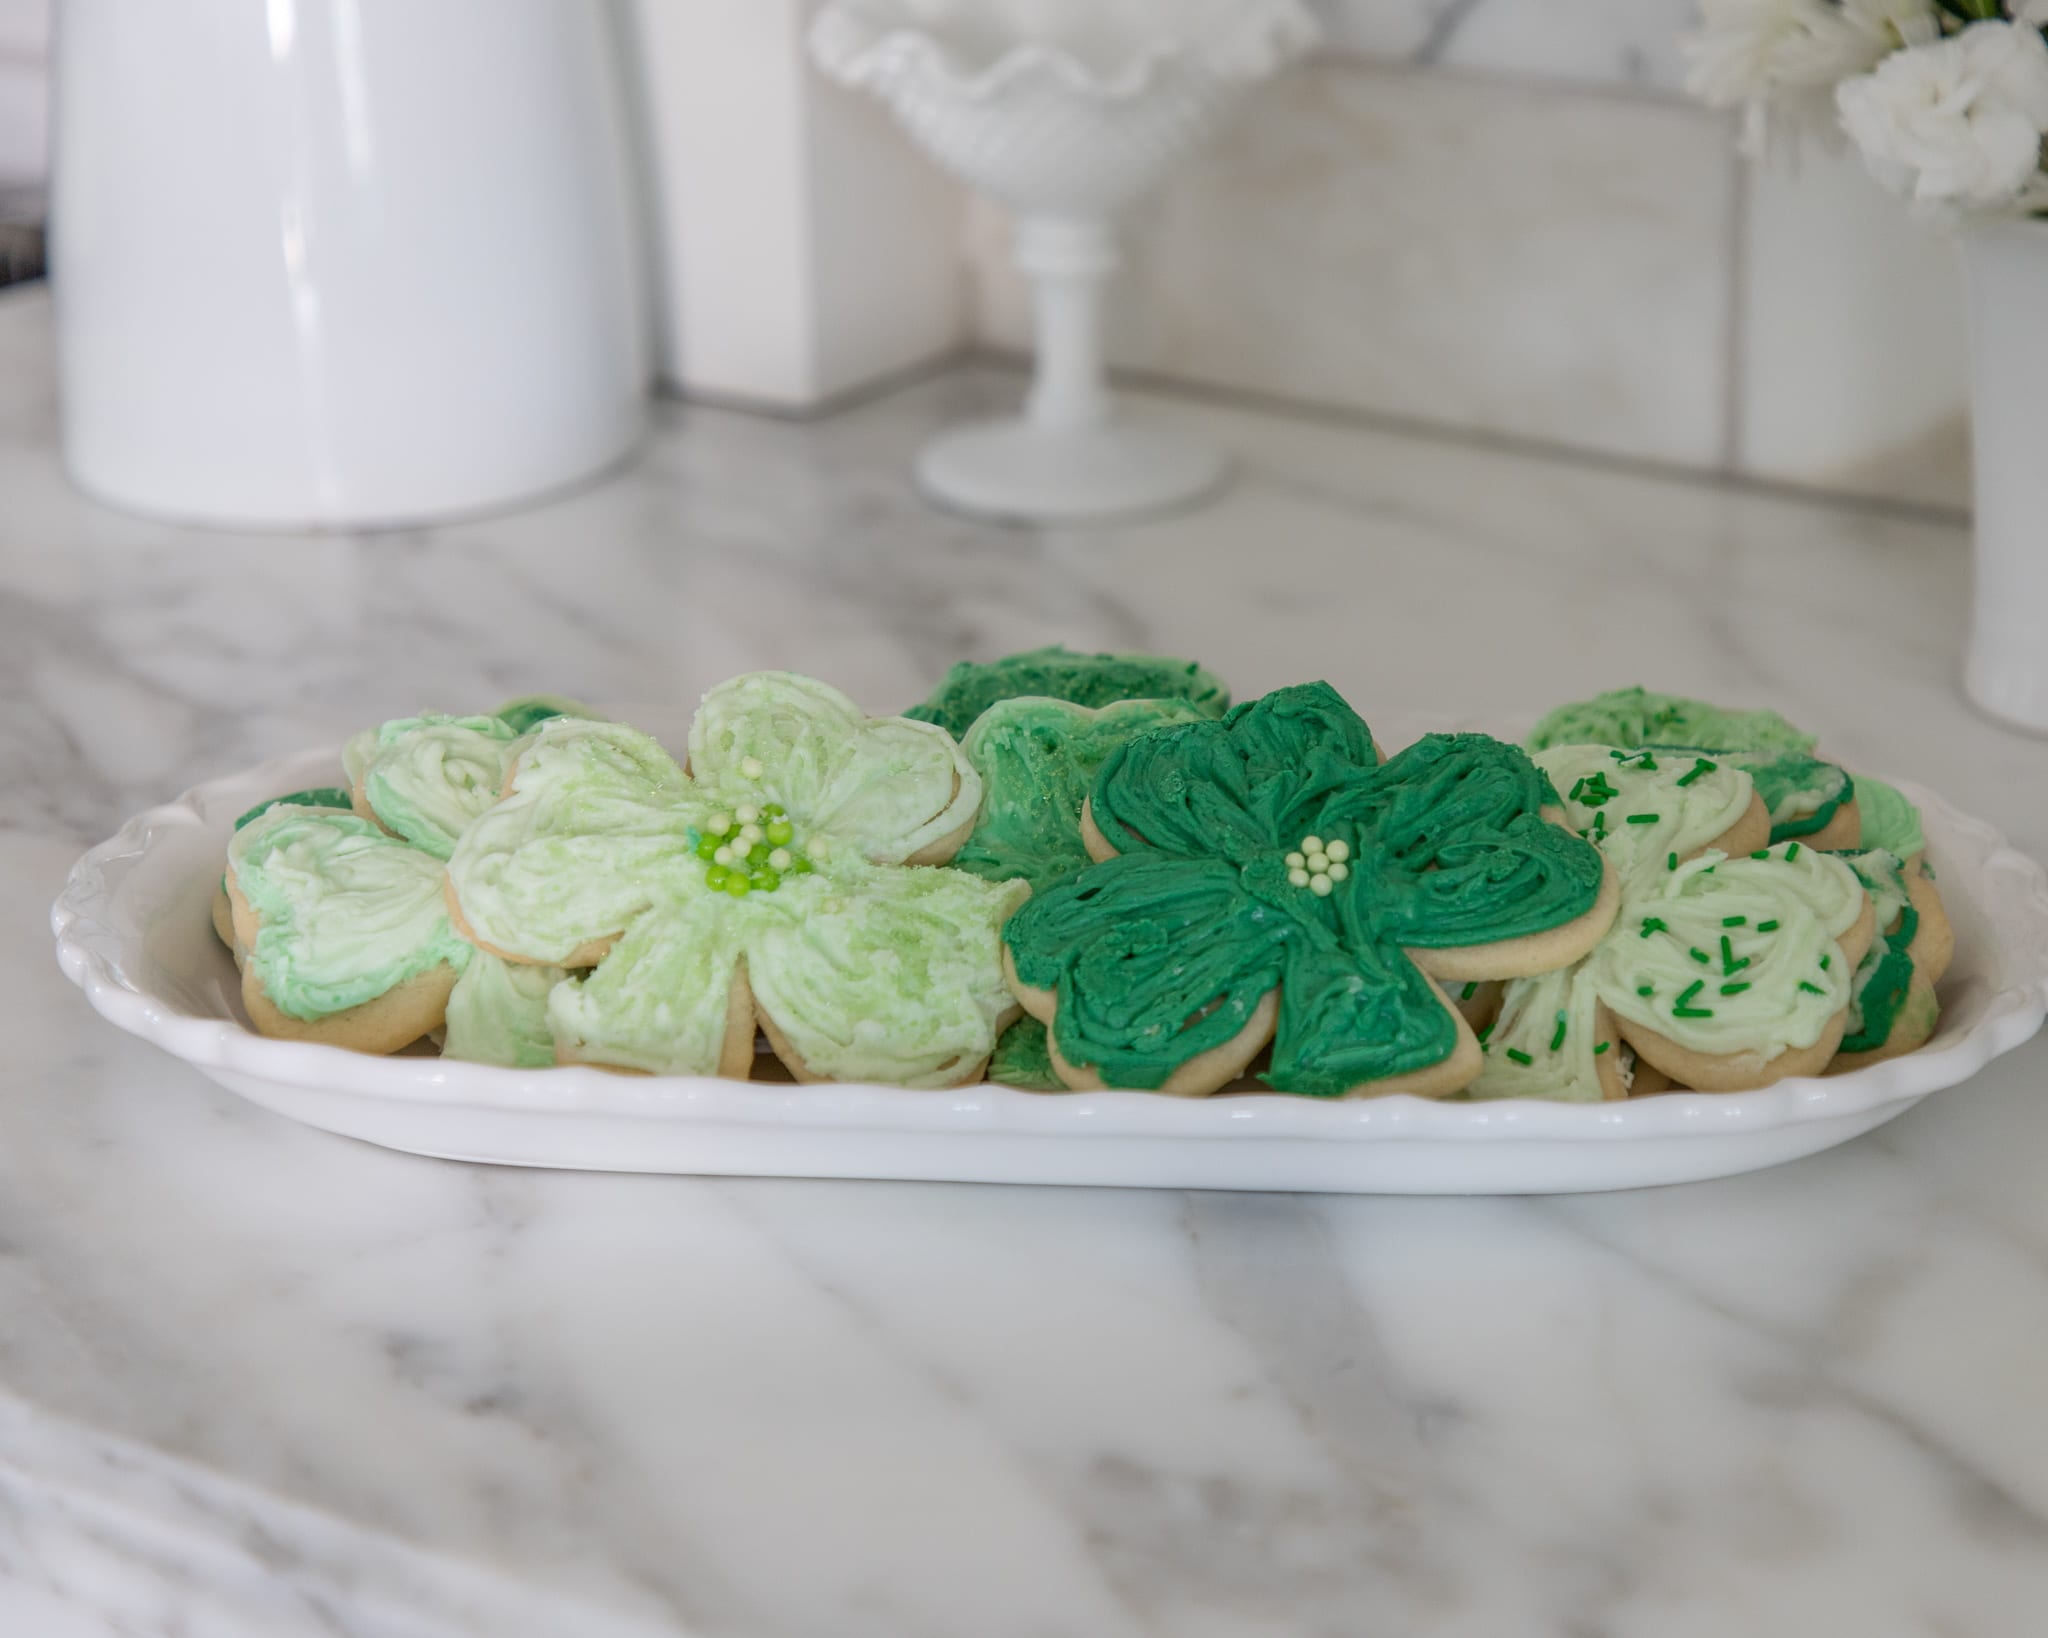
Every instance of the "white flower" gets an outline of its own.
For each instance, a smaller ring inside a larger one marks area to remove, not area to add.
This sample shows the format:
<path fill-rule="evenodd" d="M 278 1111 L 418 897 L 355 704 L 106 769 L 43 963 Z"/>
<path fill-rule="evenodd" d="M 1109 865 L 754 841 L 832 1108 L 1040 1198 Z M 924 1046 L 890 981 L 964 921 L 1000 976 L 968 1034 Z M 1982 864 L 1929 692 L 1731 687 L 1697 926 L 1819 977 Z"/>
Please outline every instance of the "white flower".
<path fill-rule="evenodd" d="M 1842 123 L 1874 177 L 1890 190 L 1923 202 L 1983 208 L 2009 207 L 2030 187 L 2040 168 L 2043 131 L 2048 131 L 2048 45 L 2035 27 L 1984 20 L 1952 37 L 1896 52 L 1871 72 L 1842 84 L 1836 96 Z"/>
<path fill-rule="evenodd" d="M 1845 78 L 1865 72 L 1901 46 L 1937 39 L 1941 25 L 1932 0 L 1701 0 L 1702 28 L 1683 42 L 1690 64 L 1688 88 L 1712 106 L 1747 108 L 1746 149 L 1761 151 L 1767 108 L 1795 128 L 1830 124 L 1832 89 Z"/>

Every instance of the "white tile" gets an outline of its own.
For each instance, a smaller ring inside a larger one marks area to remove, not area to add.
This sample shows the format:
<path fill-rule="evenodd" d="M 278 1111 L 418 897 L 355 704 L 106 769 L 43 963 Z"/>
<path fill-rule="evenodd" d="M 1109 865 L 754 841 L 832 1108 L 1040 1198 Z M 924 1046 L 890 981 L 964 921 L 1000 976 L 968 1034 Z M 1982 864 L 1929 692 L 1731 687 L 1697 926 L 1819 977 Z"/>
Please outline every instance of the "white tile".
<path fill-rule="evenodd" d="M 1266 89 L 1217 149 L 1203 156 L 1131 225 L 1131 266 L 1119 292 L 1112 352 L 1121 362 L 1203 382 L 1699 466 L 1724 461 L 1734 162 L 1725 123 L 1685 104 L 1579 94 L 1325 60 Z M 975 236 L 984 338 L 1017 347 L 1028 337 L 1023 301 L 1003 256 L 1004 235 L 982 218 Z"/>
<path fill-rule="evenodd" d="M 1511 76 L 1678 91 L 1685 76 L 1679 41 L 1696 20 L 1697 0 L 1320 0 L 1332 46 L 1379 56 Z"/>
<path fill-rule="evenodd" d="M 1748 184 L 1739 360 L 1739 464 L 1749 472 L 1828 488 L 1940 504 L 1968 503 L 1967 357 L 1961 282 L 1951 241 L 1918 222 L 1866 178 L 1852 159 L 1808 152 L 1796 174 L 1764 167 L 1752 172 Z"/>

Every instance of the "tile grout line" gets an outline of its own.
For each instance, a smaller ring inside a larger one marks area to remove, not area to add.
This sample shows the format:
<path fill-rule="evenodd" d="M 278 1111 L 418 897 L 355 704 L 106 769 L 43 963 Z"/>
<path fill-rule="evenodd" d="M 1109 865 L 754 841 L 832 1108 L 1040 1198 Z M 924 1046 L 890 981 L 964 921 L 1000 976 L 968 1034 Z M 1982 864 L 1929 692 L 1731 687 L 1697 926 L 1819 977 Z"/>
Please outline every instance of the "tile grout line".
<path fill-rule="evenodd" d="M 1731 477 L 1744 477 L 1741 466 L 1747 362 L 1750 281 L 1748 258 L 1751 234 L 1752 179 L 1749 165 L 1731 140 L 1728 153 L 1733 172 L 1726 270 L 1729 280 L 1724 311 L 1724 368 L 1720 430 L 1722 470 Z"/>

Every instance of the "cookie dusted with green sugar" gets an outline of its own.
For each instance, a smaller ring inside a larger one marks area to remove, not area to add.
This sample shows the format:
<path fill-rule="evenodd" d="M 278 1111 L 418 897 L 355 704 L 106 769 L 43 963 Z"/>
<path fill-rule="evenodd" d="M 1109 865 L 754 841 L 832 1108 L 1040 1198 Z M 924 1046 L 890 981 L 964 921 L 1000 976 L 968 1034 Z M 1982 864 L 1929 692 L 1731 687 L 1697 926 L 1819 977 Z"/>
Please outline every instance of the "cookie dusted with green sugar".
<path fill-rule="evenodd" d="M 939 1088 L 976 1081 L 1017 1006 L 1001 980 L 998 929 L 1029 890 L 1021 883 L 992 883 L 943 865 L 966 841 L 981 803 L 981 778 L 944 728 L 899 718 L 870 719 L 835 688 L 791 673 L 751 673 L 707 693 L 690 729 L 688 773 L 649 737 L 619 724 L 561 720 L 544 723 L 517 754 L 504 798 L 464 833 L 449 863 L 449 894 L 459 927 L 506 962 L 590 970 L 547 986 L 544 1017 L 556 1060 L 653 1073 L 748 1076 L 757 1026 L 799 1081 L 840 1080 Z"/>
<path fill-rule="evenodd" d="M 1065 1084 L 1205 1095 L 1232 1081 L 1271 1042 L 1271 1063 L 1261 1078 L 1276 1090 L 1325 1097 L 1407 1092 L 1436 1097 L 1461 1089 L 1481 1067 L 1477 1039 L 1438 981 L 1480 982 L 1569 964 L 1596 942 L 1614 915 L 1618 892 L 1599 851 L 1565 827 L 1558 793 L 1522 751 L 1481 735 L 1433 735 L 1383 763 L 1369 728 L 1326 683 L 1284 689 L 1210 720 L 1162 727 L 1134 737 L 1107 758 L 1087 799 L 1083 831 L 1097 862 L 1033 895 L 1003 928 L 1008 977 L 1024 1008 L 1049 1026 L 1049 1060 Z"/>
<path fill-rule="evenodd" d="M 354 813 L 278 803 L 236 832 L 229 846 L 226 888 L 235 942 L 242 952 L 243 1003 L 256 1030 L 267 1036 L 324 1043 L 371 1053 L 394 1052 L 442 1025 L 450 993 L 472 952 L 451 926 L 444 899 L 444 868 L 439 860 L 394 838 Z"/>
<path fill-rule="evenodd" d="M 1093 708 L 1136 699 L 1181 701 L 1202 717 L 1220 717 L 1231 704 L 1227 685 L 1196 663 L 1174 657 L 1132 653 L 1078 653 L 1057 645 L 1015 654 L 993 662 L 957 662 L 929 697 L 904 714 L 911 719 L 936 723 L 963 740 L 980 715 L 1000 700 L 1024 697 L 1046 698 Z"/>

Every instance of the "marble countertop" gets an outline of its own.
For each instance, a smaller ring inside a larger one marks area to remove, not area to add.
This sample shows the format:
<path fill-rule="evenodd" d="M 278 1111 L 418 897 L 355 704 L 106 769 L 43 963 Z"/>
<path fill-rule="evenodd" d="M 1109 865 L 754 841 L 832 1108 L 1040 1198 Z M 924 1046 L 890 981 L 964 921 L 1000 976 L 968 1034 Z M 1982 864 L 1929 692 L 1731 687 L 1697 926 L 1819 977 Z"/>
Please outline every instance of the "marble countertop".
<path fill-rule="evenodd" d="M 415 1159 L 324 1135 L 262 1112 L 99 1022 L 54 967 L 44 917 L 71 859 L 129 812 L 201 779 L 422 706 L 478 707 L 519 691 L 684 701 L 732 671 L 779 664 L 830 677 L 877 710 L 911 702 L 949 661 L 1053 641 L 1195 654 L 1250 694 L 1320 673 L 1355 699 L 1515 713 L 1626 681 L 1780 706 L 1845 758 L 1930 782 L 2037 854 L 2048 852 L 2048 749 L 1970 715 L 1954 683 L 1967 593 L 1967 538 L 1959 526 L 1178 400 L 1153 407 L 1227 442 L 1239 475 L 1211 509 L 1123 530 L 1006 531 L 937 516 L 908 487 L 905 457 L 935 424 L 1017 392 L 1007 374 L 949 373 L 811 425 L 663 405 L 645 454 L 611 481 L 533 511 L 434 531 L 308 538 L 217 535 L 123 518 L 75 496 L 58 471 L 46 300 L 14 292 L 0 314 L 0 959 L 16 1034 L 0 1067 L 0 1632 L 32 1637 L 1098 1638 L 1351 1638 L 2022 1638 L 2048 1621 L 2048 1038 L 1843 1150 L 1725 1183 L 1552 1201 L 1283 1197 L 526 1173 Z"/>

